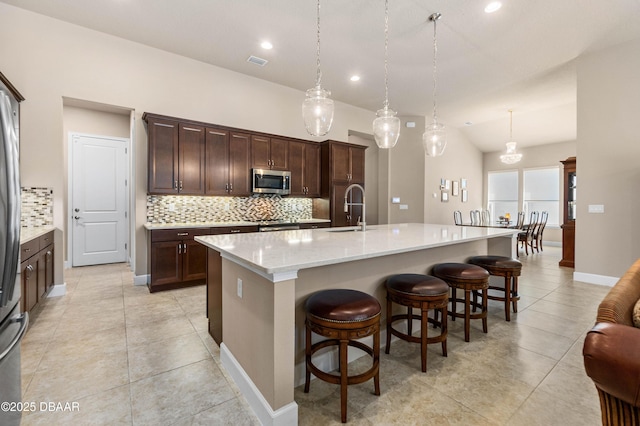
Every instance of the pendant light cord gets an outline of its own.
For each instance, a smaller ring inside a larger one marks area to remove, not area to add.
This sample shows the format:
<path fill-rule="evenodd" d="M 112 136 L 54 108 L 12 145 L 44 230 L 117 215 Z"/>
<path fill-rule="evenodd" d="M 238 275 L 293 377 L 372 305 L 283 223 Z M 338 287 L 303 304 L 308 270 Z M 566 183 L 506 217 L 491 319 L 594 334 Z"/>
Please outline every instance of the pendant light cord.
<path fill-rule="evenodd" d="M 509 110 L 510 116 L 510 135 L 509 142 L 513 141 L 512 132 L 512 110 Z"/>
<path fill-rule="evenodd" d="M 388 0 L 385 0 L 385 46 L 384 44 L 385 54 L 384 66 L 385 76 L 385 94 L 384 109 L 388 109 L 389 104 L 388 97 Z"/>
<path fill-rule="evenodd" d="M 317 3 L 317 70 L 316 87 L 319 88 L 321 84 L 321 79 L 320 56 L 320 0 L 318 0 Z"/>
<path fill-rule="evenodd" d="M 436 100 L 437 92 L 437 20 L 440 19 L 441 15 L 440 13 L 434 13 L 428 18 L 433 22 L 434 26 L 433 45 L 433 120 L 435 124 L 437 121 L 437 104 Z"/>

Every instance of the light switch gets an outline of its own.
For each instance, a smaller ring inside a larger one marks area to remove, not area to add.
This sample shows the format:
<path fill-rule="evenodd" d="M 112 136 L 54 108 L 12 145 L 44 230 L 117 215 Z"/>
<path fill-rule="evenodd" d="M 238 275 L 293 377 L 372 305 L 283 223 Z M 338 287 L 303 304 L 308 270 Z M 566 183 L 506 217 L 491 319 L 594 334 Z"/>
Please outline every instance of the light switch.
<path fill-rule="evenodd" d="M 604 205 L 588 205 L 588 212 L 591 213 L 604 213 Z"/>
<path fill-rule="evenodd" d="M 401 204 L 399 207 L 400 210 L 408 210 L 408 205 L 406 204 Z"/>
<path fill-rule="evenodd" d="M 243 284 L 242 279 L 238 278 L 237 281 L 237 294 L 239 298 L 242 298 L 243 296 Z"/>
<path fill-rule="evenodd" d="M 392 197 L 392 202 L 393 204 L 397 204 L 400 203 L 400 197 Z"/>

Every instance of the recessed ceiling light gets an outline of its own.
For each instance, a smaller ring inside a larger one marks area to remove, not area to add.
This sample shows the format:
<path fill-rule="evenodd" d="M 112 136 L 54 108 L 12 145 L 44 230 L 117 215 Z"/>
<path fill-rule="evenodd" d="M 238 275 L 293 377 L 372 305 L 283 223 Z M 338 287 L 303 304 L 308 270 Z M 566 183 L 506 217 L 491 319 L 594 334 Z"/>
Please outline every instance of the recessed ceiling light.
<path fill-rule="evenodd" d="M 502 5 L 501 2 L 497 1 L 495 1 L 490 3 L 485 7 L 484 11 L 487 13 L 492 13 L 500 9 Z"/>
<path fill-rule="evenodd" d="M 360 80 L 360 76 L 356 75 L 354 75 L 350 77 L 350 81 L 355 82 Z"/>
<path fill-rule="evenodd" d="M 268 41 L 263 41 L 261 44 L 262 49 L 271 50 L 273 47 L 272 43 Z"/>

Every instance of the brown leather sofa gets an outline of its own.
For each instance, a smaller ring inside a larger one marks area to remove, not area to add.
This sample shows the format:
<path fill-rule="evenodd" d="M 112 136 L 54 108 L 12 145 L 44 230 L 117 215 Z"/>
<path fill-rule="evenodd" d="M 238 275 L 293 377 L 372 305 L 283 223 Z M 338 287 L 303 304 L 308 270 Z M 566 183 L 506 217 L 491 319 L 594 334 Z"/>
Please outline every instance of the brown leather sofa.
<path fill-rule="evenodd" d="M 640 259 L 638 259 L 616 284 L 599 305 L 596 323 L 592 330 L 588 333 L 583 346 L 583 354 L 586 373 L 594 382 L 600 397 L 603 425 L 640 425 L 640 328 L 634 327 L 632 318 L 634 306 L 640 298 Z"/>

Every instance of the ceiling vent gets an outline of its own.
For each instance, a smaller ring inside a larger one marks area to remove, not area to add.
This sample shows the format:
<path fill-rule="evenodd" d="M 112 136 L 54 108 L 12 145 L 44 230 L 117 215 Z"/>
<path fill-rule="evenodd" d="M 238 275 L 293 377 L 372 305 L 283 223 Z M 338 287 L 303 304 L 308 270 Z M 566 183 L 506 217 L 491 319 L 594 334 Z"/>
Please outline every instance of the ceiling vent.
<path fill-rule="evenodd" d="M 265 66 L 268 62 L 268 60 L 251 55 L 246 61 L 260 66 Z"/>

